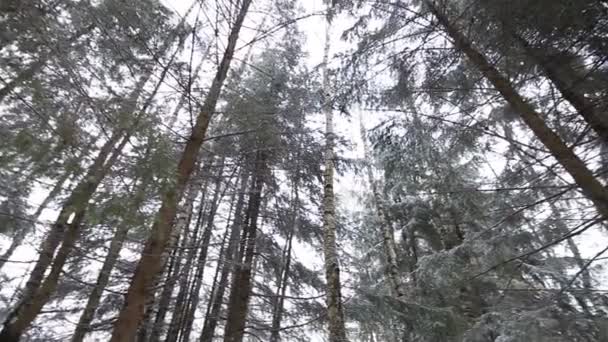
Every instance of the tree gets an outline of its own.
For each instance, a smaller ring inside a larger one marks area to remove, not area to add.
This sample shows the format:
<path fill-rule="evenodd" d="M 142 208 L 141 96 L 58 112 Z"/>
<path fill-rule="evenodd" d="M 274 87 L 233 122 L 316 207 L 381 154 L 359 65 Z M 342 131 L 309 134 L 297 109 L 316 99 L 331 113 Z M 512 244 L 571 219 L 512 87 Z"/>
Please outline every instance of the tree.
<path fill-rule="evenodd" d="M 323 242 L 327 288 L 327 305 L 329 325 L 329 341 L 334 342 L 341 342 L 346 341 L 346 334 L 344 322 L 344 316 L 341 295 L 340 269 L 336 244 L 336 223 L 335 202 L 333 186 L 334 178 L 334 144 L 332 96 L 329 71 L 330 29 L 334 9 L 329 4 L 326 16 L 326 30 L 323 60 L 323 110 L 326 122 L 325 131 L 326 144 L 323 180 L 323 229 L 324 233 Z"/>
<path fill-rule="evenodd" d="M 486 1 L 326 1 L 321 12 L 309 3 L 290 0 L 256 1 L 192 1 L 184 6 L 166 6 L 158 0 L 94 2 L 69 0 L 7 1 L 0 4 L 0 93 L 0 254 L 0 318 L 4 323 L 1 340 L 62 341 L 104 340 L 123 341 L 304 341 L 325 337 L 329 341 L 569 341 L 606 341 L 607 297 L 600 285 L 605 272 L 606 152 L 605 126 L 607 2 L 590 0 Z"/>
<path fill-rule="evenodd" d="M 151 230 L 151 236 L 147 243 L 135 273 L 131 282 L 125 304 L 116 323 L 112 336 L 112 341 L 129 341 L 134 337 L 138 325 L 143 315 L 144 304 L 150 292 L 150 288 L 154 278 L 162 268 L 160 262 L 169 237 L 176 211 L 176 203 L 181 195 L 194 167 L 210 121 L 216 105 L 234 53 L 239 33 L 251 2 L 250 0 L 244 0 L 239 10 L 228 39 L 227 47 L 209 92 L 198 116 L 190 138 L 184 149 L 182 156 L 178 165 L 177 179 L 174 187 L 168 189 L 163 198 L 163 203 L 159 212 L 159 216 Z"/>

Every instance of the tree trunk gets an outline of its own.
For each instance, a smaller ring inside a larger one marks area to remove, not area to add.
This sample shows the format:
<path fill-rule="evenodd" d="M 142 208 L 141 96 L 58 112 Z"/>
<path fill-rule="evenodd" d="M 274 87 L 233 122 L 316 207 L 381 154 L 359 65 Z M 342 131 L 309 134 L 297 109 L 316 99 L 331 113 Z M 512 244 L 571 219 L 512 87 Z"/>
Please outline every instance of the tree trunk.
<path fill-rule="evenodd" d="M 166 270 L 158 273 L 150 286 L 152 294 L 144 303 L 144 315 L 141 323 L 139 327 L 138 342 L 147 342 L 160 340 L 165 319 L 166 312 L 168 312 L 174 285 L 181 273 L 181 261 L 184 255 L 184 251 L 192 252 L 198 238 L 198 231 L 202 217 L 202 213 L 205 202 L 205 194 L 204 190 L 207 186 L 207 178 L 202 188 L 197 184 L 198 177 L 195 175 L 188 186 L 187 195 L 177 215 L 175 225 L 168 240 L 166 250 L 169 251 L 162 254 L 159 262 Z M 197 219 L 196 228 L 191 237 L 189 237 L 189 229 L 192 213 L 192 207 L 197 195 L 199 191 L 203 191 L 200 201 L 200 207 Z M 161 288 L 160 283 L 165 273 L 166 276 L 160 297 L 156 295 L 157 291 Z M 181 242 L 182 248 L 177 248 Z M 166 260 L 170 260 L 169 264 Z"/>
<path fill-rule="evenodd" d="M 0 335 L 0 341 L 17 341 L 29 325 L 35 318 L 54 290 L 57 281 L 62 267 L 72 246 L 76 239 L 79 226 L 84 218 L 88 203 L 109 168 L 105 163 L 121 133 L 115 133 L 103 147 L 88 172 L 65 202 L 57 220 L 40 246 L 40 255 L 25 286 L 24 293 L 20 301 L 6 319 L 3 329 Z M 53 264 L 51 274 L 43 281 L 46 269 Z M 118 158 L 120 151 L 115 150 L 109 161 Z M 63 239 L 63 245 L 54 259 L 55 252 Z"/>
<path fill-rule="evenodd" d="M 172 336 L 177 334 L 178 330 L 175 329 L 176 322 L 180 320 L 183 310 L 186 296 L 189 286 L 190 276 L 192 269 L 194 260 L 196 256 L 196 251 L 201 248 L 201 241 L 203 241 L 207 232 L 203 229 L 202 237 L 198 240 L 198 233 L 203 225 L 205 214 L 204 206 L 205 207 L 207 203 L 201 201 L 200 205 L 199 216 L 197 220 L 196 228 L 197 234 L 190 244 L 186 258 L 186 262 L 182 272 L 176 276 L 169 286 L 173 290 L 178 280 L 180 280 L 178 293 L 173 307 L 172 308 L 172 317 L 165 341 L 169 341 L 173 339 Z M 159 335 L 156 339 L 152 341 L 159 340 Z M 162 323 L 164 325 L 164 314 Z"/>
<path fill-rule="evenodd" d="M 127 222 L 122 222 L 118 227 L 110 243 L 109 249 L 101 269 L 99 273 L 94 287 L 89 296 L 85 307 L 81 315 L 73 335 L 70 342 L 82 342 L 85 336 L 90 330 L 90 325 L 93 320 L 104 290 L 108 283 L 113 269 L 119 257 L 121 249 L 131 227 Z M 142 206 L 145 199 L 146 190 L 151 180 L 144 178 L 133 196 L 133 205 L 131 215 Z"/>
<path fill-rule="evenodd" d="M 286 242 L 284 254 L 284 264 L 278 281 L 278 285 L 275 299 L 274 297 L 273 313 L 270 342 L 278 342 L 282 339 L 280 337 L 281 325 L 284 308 L 284 301 L 289 280 L 291 263 L 292 245 L 293 238 L 297 230 L 298 220 L 298 210 L 299 202 L 296 188 L 295 190 L 296 196 L 294 203 L 294 217 L 292 221 L 293 227 Z"/>
<path fill-rule="evenodd" d="M 120 156 L 125 145 L 129 142 L 131 135 L 136 128 L 142 115 L 152 102 L 172 63 L 168 63 L 165 67 L 156 87 L 144 102 L 140 111 L 135 114 L 129 127 L 118 129 L 102 147 L 86 175 L 75 188 L 64 204 L 57 220 L 44 240 L 41 245 L 39 258 L 26 284 L 24 295 L 13 311 L 8 316 L 0 333 L 0 340 L 17 341 L 29 325 L 36 317 L 55 289 L 62 269 L 79 235 L 89 202 L 98 187 L 115 162 Z M 151 70 L 139 78 L 134 91 L 128 96 L 123 108 L 123 113 L 136 113 L 137 100 L 144 91 L 144 87 L 152 75 Z M 44 280 L 44 274 L 50 265 L 52 270 Z M 55 251 L 61 245 L 55 257 Z"/>
<path fill-rule="evenodd" d="M 363 144 L 364 152 L 364 160 L 368 181 L 371 187 L 374 204 L 376 208 L 376 214 L 378 221 L 381 225 L 382 233 L 382 240 L 385 254 L 387 271 L 386 272 L 388 276 L 392 294 L 397 298 L 401 298 L 404 294 L 399 272 L 397 250 L 392 223 L 385 208 L 374 178 L 371 164 L 372 160 L 366 138 L 366 132 L 361 114 L 360 115 L 360 132 Z"/>
<path fill-rule="evenodd" d="M 588 125 L 592 128 L 600 138 L 604 144 L 608 144 L 608 114 L 600 112 L 600 109 L 587 98 L 576 90 L 576 84 L 572 84 L 563 74 L 561 68 L 571 67 L 564 65 L 559 65 L 549 56 L 544 54 L 530 45 L 530 43 L 520 36 L 513 32 L 514 37 L 520 42 L 525 51 L 540 67 L 566 100 L 572 105 L 583 118 Z"/>
<path fill-rule="evenodd" d="M 133 340 L 138 326 L 144 314 L 144 305 L 151 292 L 151 286 L 155 277 L 162 269 L 162 255 L 165 250 L 172 228 L 173 221 L 175 217 L 177 203 L 180 198 L 193 170 L 211 118 L 213 114 L 232 59 L 240 30 L 252 0 L 244 0 L 229 37 L 227 47 L 213 82 L 197 119 L 191 135 L 185 147 L 178 165 L 176 183 L 164 195 L 157 219 L 151 230 L 151 234 L 144 249 L 128 290 L 125 303 L 114 326 L 111 342 L 129 342 Z"/>
<path fill-rule="evenodd" d="M 207 225 L 202 240 L 199 257 L 197 271 L 194 278 L 194 282 L 190 294 L 180 326 L 181 330 L 181 341 L 188 342 L 190 336 L 196 310 L 198 306 L 205 268 L 208 252 L 209 245 L 214 225 L 214 221 L 217 211 L 226 191 L 229 189 L 229 182 L 222 191 L 221 186 L 224 167 L 224 159 L 220 164 L 221 166 L 218 173 L 214 192 L 214 196 L 208 217 Z"/>
<path fill-rule="evenodd" d="M 259 216 L 262 192 L 264 184 L 264 174 L 267 166 L 266 163 L 267 157 L 264 151 L 259 150 L 256 154 L 255 167 L 248 205 L 245 225 L 241 237 L 240 253 L 243 260 L 235 265 L 229 300 L 226 326 L 224 332 L 224 342 L 241 342 L 243 338 L 248 308 L 249 299 L 251 294 L 251 275 L 255 249 L 256 245 L 257 227 L 257 220 Z"/>
<path fill-rule="evenodd" d="M 233 191 L 230 201 L 230 206 L 228 210 L 228 216 L 226 220 L 226 227 L 222 239 L 219 252 L 219 260 L 218 260 L 211 289 L 210 290 L 210 301 L 208 302 L 205 321 L 206 322 L 212 304 L 211 300 L 217 289 L 218 279 L 222 264 L 223 256 L 225 252 L 226 242 L 229 238 L 231 231 L 230 227 L 233 225 L 234 219 L 234 212 L 236 195 L 236 191 Z M 192 326 L 194 319 L 194 310 L 191 309 L 183 330 L 181 341 L 185 342 L 189 341 L 189 336 L 191 333 Z M 234 184 L 235 187 L 238 184 Z"/>
<path fill-rule="evenodd" d="M 333 9 L 329 8 L 327 16 L 327 24 L 322 68 L 323 72 L 323 109 L 326 119 L 326 126 L 325 137 L 326 141 L 325 162 L 325 167 L 323 181 L 324 190 L 323 195 L 323 238 L 324 264 L 327 290 L 326 295 L 328 320 L 329 324 L 329 342 L 347 342 L 341 295 L 340 268 L 338 259 L 336 241 L 335 201 L 333 184 L 334 180 L 334 140 L 332 102 L 330 89 L 328 67 L 330 43 L 330 29 Z"/>
<path fill-rule="evenodd" d="M 550 129 L 537 111 L 518 93 L 509 80 L 502 76 L 498 70 L 488 62 L 485 56 L 473 48 L 472 44 L 467 39 L 431 1 L 427 0 L 426 3 L 434 15 L 454 42 L 455 46 L 466 55 L 469 59 L 495 87 L 509 104 L 517 111 L 524 122 L 570 175 L 583 192 L 594 204 L 599 212 L 604 218 L 608 217 L 608 191 L 585 164 L 561 139 L 555 132 Z"/>
<path fill-rule="evenodd" d="M 220 278 L 215 288 L 211 293 L 203 327 L 200 338 L 200 342 L 212 342 L 215 331 L 220 317 L 219 316 L 225 292 L 228 282 L 228 276 L 234 268 L 234 262 L 242 226 L 243 220 L 244 195 L 249 183 L 249 177 L 248 172 L 245 167 L 242 172 L 236 205 L 234 211 L 234 221 L 231 228 L 227 247 L 221 258 L 218 262 L 218 267 L 221 267 Z"/>
<path fill-rule="evenodd" d="M 141 323 L 138 327 L 136 339 L 137 342 L 148 342 L 150 338 L 153 328 L 155 320 L 154 319 L 155 314 L 157 311 L 159 302 L 157 294 L 159 289 L 161 288 L 160 283 L 162 279 L 164 274 L 171 275 L 171 267 L 174 265 L 168 264 L 162 272 L 157 275 L 153 281 L 151 288 L 152 293 L 150 297 L 148 298 L 144 304 L 144 314 Z"/>
<path fill-rule="evenodd" d="M 155 342 L 160 340 L 165 326 L 165 318 L 169 308 L 174 288 L 178 280 L 188 272 L 191 266 L 191 258 L 197 244 L 199 230 L 201 225 L 203 208 L 205 204 L 204 199 L 201 200 L 196 225 L 190 237 L 189 229 L 192 218 L 194 203 L 198 194 L 201 190 L 196 182 L 192 181 L 190 185 L 185 200 L 177 214 L 175 230 L 179 232 L 183 236 L 180 250 L 175 249 L 172 258 L 172 266 L 167 274 L 167 278 L 163 286 L 163 290 L 158 301 L 158 309 L 155 316 L 154 323 L 149 339 L 150 342 Z M 185 264 L 183 268 L 181 266 L 185 255 L 187 255 Z M 206 184 L 203 188 L 205 190 Z"/>
<path fill-rule="evenodd" d="M 38 207 L 36 211 L 32 216 L 32 219 L 34 226 L 39 219 L 42 212 L 55 197 L 60 193 L 63 188 L 64 183 L 69 179 L 72 174 L 71 172 L 65 172 L 57 181 L 49 193 Z M 0 257 L 0 270 L 2 269 L 6 262 L 11 259 L 12 255 L 17 248 L 22 244 L 30 229 L 20 229 L 13 238 L 10 245 L 6 251 Z"/>

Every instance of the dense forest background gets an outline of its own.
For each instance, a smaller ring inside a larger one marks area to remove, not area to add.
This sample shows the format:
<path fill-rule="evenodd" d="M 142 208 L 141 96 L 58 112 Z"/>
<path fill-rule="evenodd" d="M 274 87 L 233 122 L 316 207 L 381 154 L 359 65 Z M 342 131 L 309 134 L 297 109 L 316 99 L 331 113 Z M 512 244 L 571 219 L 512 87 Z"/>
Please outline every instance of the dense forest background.
<path fill-rule="evenodd" d="M 4 0 L 0 2 L 0 266 L 0 341 L 226 342 L 263 341 L 395 342 L 399 341 L 538 342 L 608 341 L 608 48 L 608 1 L 602 0 L 353 0 L 136 0 Z"/>

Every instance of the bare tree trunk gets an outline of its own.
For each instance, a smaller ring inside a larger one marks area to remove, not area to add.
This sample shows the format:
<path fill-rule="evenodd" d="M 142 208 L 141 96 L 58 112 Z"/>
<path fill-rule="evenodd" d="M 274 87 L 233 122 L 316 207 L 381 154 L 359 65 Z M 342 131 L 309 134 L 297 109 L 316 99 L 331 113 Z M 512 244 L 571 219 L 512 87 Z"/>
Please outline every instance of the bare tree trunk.
<path fill-rule="evenodd" d="M 364 149 L 364 160 L 368 181 L 370 185 L 374 202 L 376 209 L 376 215 L 382 227 L 382 240 L 385 254 L 387 271 L 392 294 L 397 298 L 401 298 L 404 294 L 399 272 L 397 250 L 392 223 L 385 208 L 374 178 L 371 164 L 372 160 L 366 138 L 366 131 L 361 114 L 359 115 L 360 126 L 360 132 Z"/>
<path fill-rule="evenodd" d="M 151 294 L 144 303 L 143 311 L 144 313 L 142 320 L 138 327 L 137 338 L 138 342 L 147 342 L 160 339 L 165 317 L 173 291 L 173 287 L 179 275 L 181 267 L 181 259 L 185 250 L 193 247 L 197 239 L 197 231 L 190 238 L 188 234 L 192 210 L 192 205 L 199 190 L 198 179 L 195 174 L 188 186 L 186 199 L 183 202 L 177 215 L 175 225 L 169 237 L 167 244 L 166 252 L 162 254 L 159 263 L 164 266 L 162 272 L 159 272 L 150 285 Z M 198 228 L 202 216 L 201 212 L 205 202 L 205 192 L 201 197 L 199 214 L 197 220 L 197 226 Z M 161 287 L 163 289 L 159 297 L 157 293 Z M 182 248 L 177 248 L 181 242 Z M 158 330 L 156 325 L 160 325 L 160 330 Z M 207 186 L 205 182 L 203 189 Z M 163 280 L 163 286 L 160 285 Z"/>
<path fill-rule="evenodd" d="M 157 294 L 161 287 L 160 284 L 165 274 L 168 276 L 171 272 L 171 267 L 174 265 L 167 264 L 163 272 L 159 273 L 157 277 L 153 280 L 153 284 L 151 287 L 152 294 L 146 301 L 144 304 L 144 315 L 140 325 L 138 327 L 137 335 L 135 340 L 138 342 L 148 342 L 152 333 L 153 328 L 155 320 L 154 317 L 157 311 L 159 302 L 159 298 Z"/>
<path fill-rule="evenodd" d="M 264 175 L 266 168 L 267 153 L 258 149 L 255 162 L 255 168 L 248 205 L 245 225 L 241 237 L 240 254 L 243 260 L 235 265 L 229 300 L 227 318 L 224 334 L 224 342 L 241 342 L 243 338 L 252 284 L 251 279 L 253 260 L 256 246 L 257 228 L 257 220 L 259 215 L 261 200 L 261 196 L 264 184 Z"/>
<path fill-rule="evenodd" d="M 206 318 L 208 317 L 210 309 L 212 305 L 211 300 L 213 298 L 213 294 L 217 291 L 218 279 L 221 268 L 226 246 L 226 242 L 229 238 L 231 231 L 231 227 L 233 226 L 234 218 L 235 201 L 237 197 L 236 191 L 233 191 L 230 201 L 230 206 L 228 210 L 228 214 L 225 231 L 221 242 L 221 246 L 219 252 L 219 260 L 218 260 L 212 286 L 210 290 L 210 300 L 207 304 Z M 183 329 L 182 337 L 180 340 L 183 342 L 188 342 L 191 332 L 194 319 L 194 313 L 197 305 L 192 305 Z M 232 184 L 235 186 L 238 184 Z M 205 324 L 207 319 L 205 318 Z"/>
<path fill-rule="evenodd" d="M 202 332 L 201 331 L 200 342 L 212 342 L 218 322 L 220 318 L 219 316 L 226 288 L 228 284 L 228 277 L 234 268 L 235 257 L 243 222 L 244 195 L 249 183 L 249 177 L 247 168 L 243 168 L 240 184 L 238 192 L 238 196 L 234 211 L 234 220 L 231 229 L 227 247 L 221 258 L 218 262 L 218 268 L 221 267 L 221 271 L 220 278 L 211 294 Z"/>
<path fill-rule="evenodd" d="M 328 342 L 347 342 L 341 294 L 340 270 L 336 242 L 336 227 L 334 185 L 334 147 L 333 114 L 328 67 L 330 43 L 330 28 L 333 14 L 333 10 L 330 6 L 326 19 L 327 24 L 322 68 L 323 72 L 323 109 L 326 119 L 326 126 L 325 137 L 326 141 L 325 164 L 323 183 L 324 188 L 323 197 L 323 239 L 324 262 L 327 292 L 326 296 L 329 327 Z"/>
<path fill-rule="evenodd" d="M 570 175 L 583 192 L 595 205 L 598 211 L 604 218 L 608 217 L 608 189 L 604 187 L 585 164 L 561 139 L 556 133 L 549 128 L 541 116 L 516 90 L 510 82 L 493 66 L 489 63 L 485 56 L 475 49 L 465 36 L 449 21 L 448 17 L 439 10 L 432 1 L 426 0 L 426 3 L 434 15 L 454 42 L 455 46 L 466 55 L 469 59 L 495 87 L 509 104 L 518 112 L 521 118 L 543 144 Z"/>
<path fill-rule="evenodd" d="M 155 277 L 162 269 L 162 256 L 168 242 L 176 212 L 177 203 L 181 197 L 185 186 L 189 179 L 196 162 L 211 118 L 213 114 L 234 53 L 239 33 L 252 0 L 244 0 L 236 20 L 232 28 L 224 55 L 190 137 L 185 147 L 178 165 L 176 182 L 164 195 L 157 219 L 151 230 L 151 234 L 144 249 L 128 290 L 125 303 L 114 326 L 111 342 L 129 342 L 133 340 L 144 313 L 144 305 L 151 292 L 151 286 Z"/>

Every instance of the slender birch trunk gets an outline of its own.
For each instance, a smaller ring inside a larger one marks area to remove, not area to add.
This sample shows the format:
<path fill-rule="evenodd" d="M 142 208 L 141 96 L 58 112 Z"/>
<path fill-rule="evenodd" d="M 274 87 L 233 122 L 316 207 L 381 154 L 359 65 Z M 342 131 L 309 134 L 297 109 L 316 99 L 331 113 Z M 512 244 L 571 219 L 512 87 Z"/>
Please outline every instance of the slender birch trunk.
<path fill-rule="evenodd" d="M 153 331 L 155 320 L 155 314 L 158 310 L 159 304 L 159 300 L 158 291 L 162 288 L 161 283 L 165 274 L 169 275 L 174 264 L 169 263 L 161 273 L 153 280 L 152 291 L 151 295 L 144 304 L 144 315 L 138 328 L 135 341 L 140 342 L 148 342 Z M 175 253 L 171 256 L 175 257 Z"/>
<path fill-rule="evenodd" d="M 200 188 L 197 175 L 200 171 L 195 171 L 186 191 L 186 196 L 177 213 L 173 229 L 168 239 L 167 246 L 161 255 L 159 263 L 163 266 L 163 270 L 156 275 L 150 286 L 151 294 L 144 303 L 142 320 L 138 327 L 137 338 L 138 342 L 147 342 L 160 340 L 164 326 L 165 316 L 168 311 L 175 284 L 182 270 L 181 263 L 186 250 L 190 251 L 195 245 L 198 238 L 198 231 L 202 217 L 202 213 L 205 202 L 205 193 L 201 196 L 198 217 L 195 231 L 190 235 L 189 230 L 192 215 L 193 205 L 199 191 L 204 191 L 207 185 L 205 180 L 205 184 Z M 162 288 L 160 296 L 156 293 Z"/>
<path fill-rule="evenodd" d="M 594 204 L 598 211 L 604 218 L 608 218 L 608 189 L 595 177 L 593 173 L 579 157 L 563 141 L 554 131 L 549 128 L 539 112 L 519 94 L 509 80 L 502 75 L 494 66 L 490 64 L 486 57 L 474 48 L 471 43 L 448 18 L 444 13 L 440 11 L 432 1 L 426 0 L 426 4 L 453 41 L 456 47 L 466 55 L 469 59 L 494 86 L 509 104 L 517 111 L 524 122 L 574 180 L 581 190 Z"/>
<path fill-rule="evenodd" d="M 213 82 L 197 119 L 191 135 L 185 147 L 178 165 L 176 183 L 164 195 L 157 219 L 151 230 L 151 234 L 144 249 L 128 290 L 125 303 L 114 326 L 111 342 L 128 342 L 132 341 L 143 316 L 146 299 L 150 296 L 155 276 L 162 270 L 161 257 L 171 234 L 172 226 L 176 213 L 177 203 L 180 199 L 198 158 L 198 154 L 203 143 L 210 120 L 213 114 L 234 53 L 239 33 L 252 0 L 244 0 L 230 34 L 225 52 Z"/>
<path fill-rule="evenodd" d="M 333 8 L 329 7 L 326 19 L 326 36 L 322 66 L 323 76 L 323 110 L 326 119 L 325 136 L 326 141 L 325 164 L 323 183 L 324 188 L 323 197 L 323 237 L 324 263 L 327 288 L 326 295 L 329 329 L 328 342 L 347 342 L 341 294 L 340 270 L 336 242 L 336 214 L 334 188 L 334 146 L 333 115 L 328 67 L 330 44 L 330 30 L 333 13 Z"/>
<path fill-rule="evenodd" d="M 233 191 L 230 201 L 230 206 L 228 210 L 228 214 L 225 231 L 221 243 L 219 254 L 220 259 L 218 260 L 214 277 L 210 292 L 210 300 L 207 304 L 207 310 L 205 316 L 205 324 L 206 324 L 212 304 L 211 300 L 214 294 L 217 290 L 218 281 L 226 247 L 226 243 L 229 238 L 234 220 L 235 201 L 237 198 L 236 191 Z M 191 305 L 190 310 L 186 318 L 186 322 L 184 324 L 181 341 L 186 342 L 190 340 L 189 336 L 190 336 L 194 319 L 194 314 L 196 309 L 196 305 Z M 238 184 L 234 184 L 235 187 Z"/>
<path fill-rule="evenodd" d="M 360 127 L 360 132 L 363 144 L 364 152 L 364 160 L 368 182 L 371 188 L 374 204 L 376 208 L 376 215 L 381 225 L 382 240 L 383 244 L 386 261 L 386 272 L 389 279 L 392 294 L 397 298 L 403 297 L 404 293 L 399 272 L 397 250 L 392 223 L 387 213 L 376 183 L 373 174 L 371 163 L 371 157 L 368 144 L 366 138 L 366 130 L 363 123 L 361 112 L 359 115 Z"/>

